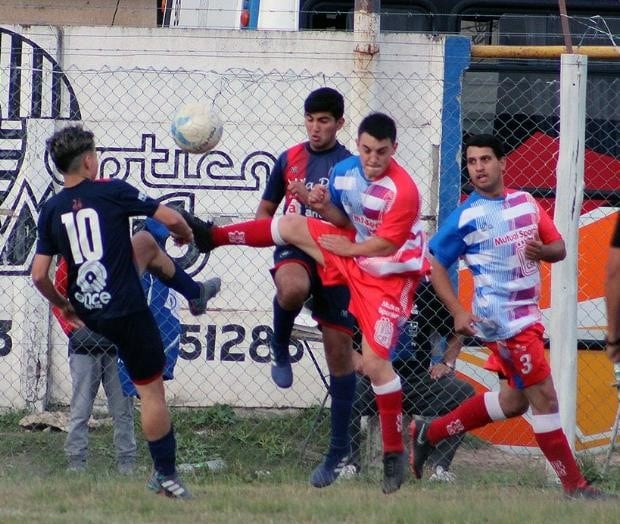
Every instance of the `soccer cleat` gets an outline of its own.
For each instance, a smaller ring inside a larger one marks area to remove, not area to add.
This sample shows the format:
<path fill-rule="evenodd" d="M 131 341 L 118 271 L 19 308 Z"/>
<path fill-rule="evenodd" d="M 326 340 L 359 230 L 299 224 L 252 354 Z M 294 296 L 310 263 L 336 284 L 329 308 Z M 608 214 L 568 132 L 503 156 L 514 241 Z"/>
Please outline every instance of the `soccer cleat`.
<path fill-rule="evenodd" d="M 447 469 L 440 465 L 434 467 L 434 471 L 429 478 L 429 481 L 437 482 L 450 483 L 455 482 L 456 478 L 455 474 L 451 472 Z"/>
<path fill-rule="evenodd" d="M 290 361 L 290 356 L 288 352 L 288 348 L 284 351 L 276 350 L 270 342 L 271 372 L 272 379 L 277 386 L 283 389 L 290 388 L 293 382 L 293 378 L 292 367 Z"/>
<path fill-rule="evenodd" d="M 410 447 L 409 464 L 412 472 L 416 479 L 421 479 L 423 475 L 424 464 L 432 450 L 433 446 L 426 440 L 426 434 L 428 427 L 428 423 L 415 420 L 411 422 L 409 429 L 410 441 Z"/>
<path fill-rule="evenodd" d="M 191 498 L 191 494 L 180 480 L 176 473 L 166 476 L 156 471 L 155 470 L 147 483 L 147 488 L 160 495 L 164 495 L 168 497 L 186 499 Z"/>
<path fill-rule="evenodd" d="M 200 286 L 200 293 L 197 298 L 188 300 L 189 309 L 192 315 L 197 316 L 205 313 L 207 308 L 207 304 L 210 299 L 217 295 L 221 287 L 221 278 L 215 277 L 203 282 L 197 284 Z"/>
<path fill-rule="evenodd" d="M 344 452 L 341 450 L 330 450 L 326 456 L 323 462 L 316 467 L 311 474 L 310 479 L 310 484 L 317 488 L 321 488 L 329 486 L 338 478 L 342 471 L 349 462 L 350 460 L 349 451 L 347 448 Z"/>
<path fill-rule="evenodd" d="M 383 458 L 384 470 L 383 484 L 382 489 L 383 493 L 388 494 L 392 493 L 400 489 L 405 477 L 406 463 L 406 453 L 404 452 L 393 452 L 385 453 Z"/>
<path fill-rule="evenodd" d="M 204 221 L 184 210 L 179 211 L 189 226 L 192 230 L 194 237 L 194 243 L 200 252 L 204 253 L 208 253 L 215 247 L 213 244 L 211 230 L 214 224 L 210 221 Z"/>
<path fill-rule="evenodd" d="M 571 491 L 565 491 L 565 497 L 572 500 L 613 500 L 618 499 L 618 494 L 607 492 L 588 484 Z"/>

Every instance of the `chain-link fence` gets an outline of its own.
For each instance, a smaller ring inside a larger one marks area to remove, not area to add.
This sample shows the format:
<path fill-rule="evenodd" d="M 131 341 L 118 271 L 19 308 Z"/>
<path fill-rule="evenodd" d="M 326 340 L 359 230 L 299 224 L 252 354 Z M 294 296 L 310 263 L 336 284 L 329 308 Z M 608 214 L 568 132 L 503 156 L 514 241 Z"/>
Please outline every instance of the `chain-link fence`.
<path fill-rule="evenodd" d="M 164 201 L 220 223 L 253 217 L 271 169 L 279 153 L 304 139 L 303 98 L 313 89 L 328 84 L 344 93 L 348 108 L 353 108 L 354 79 L 346 76 L 236 70 L 224 72 L 144 69 L 68 70 L 65 77 L 53 76 L 49 94 L 40 88 L 41 73 L 22 66 L 19 87 L 0 121 L 2 175 L 0 182 L 1 227 L 0 280 L 2 287 L 0 326 L 0 363 L 4 377 L 0 398 L 1 408 L 28 412 L 67 411 L 73 390 L 67 355 L 67 337 L 52 316 L 48 305 L 35 291 L 27 275 L 34 251 L 36 218 L 41 202 L 58 189 L 60 181 L 44 151 L 44 140 L 66 120 L 80 120 L 96 133 L 101 177 L 121 178 Z M 271 382 L 268 341 L 271 334 L 273 286 L 270 274 L 272 250 L 231 246 L 203 255 L 194 248 L 178 248 L 168 241 L 166 251 L 199 281 L 218 274 L 223 280 L 222 292 L 209 303 L 209 311 L 204 316 L 192 317 L 183 298 L 178 305 L 179 353 L 172 380 L 166 382 L 170 406 L 191 408 L 227 405 L 246 415 L 260 413 L 251 430 L 258 435 L 272 431 L 272 417 L 292 409 L 309 409 L 312 423 L 295 426 L 293 438 L 299 443 L 292 454 L 319 453 L 326 449 L 329 421 L 325 379 L 327 372 L 321 344 L 313 339 L 291 341 L 295 380 L 291 389 L 280 390 Z M 583 217 L 579 311 L 586 344 L 579 360 L 579 441 L 603 447 L 613 420 L 615 396 L 603 377 L 612 375 L 598 348 L 605 324 L 599 259 L 605 250 L 611 223 L 609 205 L 617 205 L 618 175 L 618 115 L 608 117 L 619 107 L 610 103 L 589 120 L 587 187 L 597 191 L 597 205 Z M 538 190 L 541 198 L 551 199 L 557 153 L 558 78 L 544 80 L 467 74 L 462 107 L 465 134 L 490 130 L 501 135 L 510 147 L 508 178 L 510 185 Z M 413 74 L 375 77 L 376 108 L 395 116 L 399 129 L 398 159 L 412 173 L 424 196 L 423 213 L 432 225 L 437 212 L 438 161 L 437 150 L 441 145 L 442 79 Z M 495 450 L 516 450 L 519 464 L 536 455 L 533 434 L 525 418 L 490 425 L 467 439 L 456 456 L 454 467 L 468 462 L 486 466 L 515 457 Z M 216 150 L 200 157 L 176 149 L 168 131 L 171 117 L 181 104 L 198 99 L 211 101 L 224 118 L 224 136 Z M 449 340 L 449 315 L 427 308 L 423 318 L 433 332 L 423 364 L 410 366 L 411 348 L 404 346 L 400 367 L 412 397 L 405 407 L 410 416 L 423 415 L 420 375 L 427 374 L 429 365 L 442 361 L 441 352 Z M 445 392 L 432 392 L 432 402 L 444 397 L 447 410 L 475 391 L 498 388 L 498 377 L 482 369 L 487 350 L 468 339 L 457 363 L 457 378 Z M 362 401 L 352 436 L 362 444 L 364 438 L 375 439 L 376 418 Z M 364 115 L 345 110 L 349 125 L 340 132 L 340 141 L 352 148 L 356 125 Z M 411 322 L 401 342 L 408 347 L 420 328 L 420 318 Z M 472 287 L 463 276 L 460 295 L 467 301 Z M 548 278 L 544 284 L 543 308 L 548 308 Z M 12 82 L 8 69 L 0 71 L 2 82 Z M 94 404 L 99 409 L 106 405 L 102 391 Z M 374 448 L 361 446 L 364 463 Z M 63 78 L 70 78 L 72 89 L 61 89 Z M 592 112 L 601 101 L 590 102 Z M 614 82 L 604 86 L 613 93 Z M 50 453 L 62 453 L 51 445 Z"/>

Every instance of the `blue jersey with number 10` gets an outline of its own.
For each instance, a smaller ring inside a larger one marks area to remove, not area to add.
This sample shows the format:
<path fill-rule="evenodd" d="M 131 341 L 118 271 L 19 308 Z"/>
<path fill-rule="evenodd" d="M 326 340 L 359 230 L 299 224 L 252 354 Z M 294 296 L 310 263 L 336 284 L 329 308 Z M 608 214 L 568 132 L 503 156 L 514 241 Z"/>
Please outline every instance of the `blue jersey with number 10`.
<path fill-rule="evenodd" d="M 147 305 L 139 278 L 134 264 L 128 217 L 141 215 L 152 216 L 160 204 L 122 180 L 86 180 L 76 186 L 64 189 L 44 203 L 38 221 L 38 232 L 37 253 L 50 256 L 61 254 L 68 263 L 68 297 L 80 318 L 87 320 L 116 318 L 147 309 Z"/>

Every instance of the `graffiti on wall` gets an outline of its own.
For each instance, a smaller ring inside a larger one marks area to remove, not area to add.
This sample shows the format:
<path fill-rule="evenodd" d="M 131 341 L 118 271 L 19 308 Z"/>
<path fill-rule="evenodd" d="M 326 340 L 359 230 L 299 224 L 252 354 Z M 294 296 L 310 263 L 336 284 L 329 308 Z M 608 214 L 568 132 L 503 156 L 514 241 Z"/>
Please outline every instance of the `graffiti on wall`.
<path fill-rule="evenodd" d="M 0 276 L 29 274 L 36 241 L 36 221 L 41 204 L 62 184 L 62 179 L 55 171 L 44 148 L 44 142 L 57 126 L 83 120 L 78 93 L 52 54 L 33 41 L 13 31 L 0 28 L 0 41 L 4 43 L 0 49 L 0 167 Z M 103 144 L 97 147 L 100 159 L 100 178 L 121 178 L 146 190 L 154 190 L 157 198 L 162 202 L 194 212 L 196 199 L 204 191 L 258 192 L 275 164 L 275 155 L 263 150 L 248 152 L 238 163 L 227 151 L 215 150 L 202 156 L 189 154 L 163 145 L 168 137 L 159 137 L 154 132 L 144 132 L 137 140 L 125 139 L 128 143 L 120 143 L 116 136 L 111 144 Z M 192 275 L 202 271 L 207 257 L 190 248 L 175 260 Z"/>

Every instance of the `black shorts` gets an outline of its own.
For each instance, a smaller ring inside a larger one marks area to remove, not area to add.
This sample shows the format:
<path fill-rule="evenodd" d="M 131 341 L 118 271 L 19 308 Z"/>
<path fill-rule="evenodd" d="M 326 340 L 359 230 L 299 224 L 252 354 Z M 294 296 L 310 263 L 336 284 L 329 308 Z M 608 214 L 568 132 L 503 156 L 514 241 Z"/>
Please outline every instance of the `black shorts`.
<path fill-rule="evenodd" d="M 163 373 L 165 362 L 165 353 L 158 327 L 150 310 L 146 310 L 113 319 L 100 319 L 88 321 L 88 327 L 104 336 L 117 345 L 119 357 L 124 361 L 129 375 L 133 382 L 139 384 L 149 383 Z"/>
<path fill-rule="evenodd" d="M 272 277 L 279 266 L 288 263 L 297 263 L 302 265 L 308 273 L 310 280 L 310 296 L 306 304 L 312 313 L 313 318 L 322 326 L 332 327 L 341 331 L 352 334 L 355 328 L 355 320 L 348 310 L 350 294 L 346 285 L 324 286 L 318 274 L 315 260 L 299 248 L 289 245 L 283 246 L 277 246 L 274 252 L 274 266 L 271 270 Z"/>

